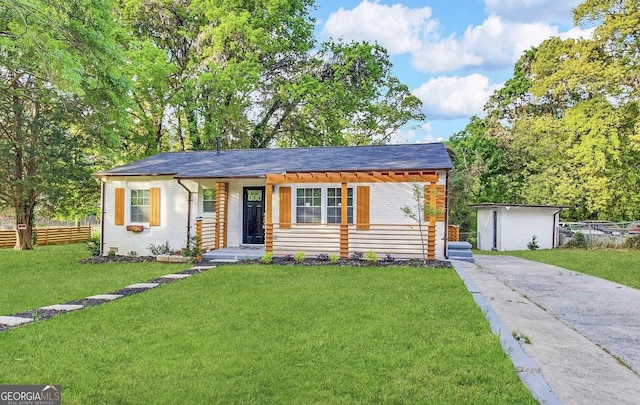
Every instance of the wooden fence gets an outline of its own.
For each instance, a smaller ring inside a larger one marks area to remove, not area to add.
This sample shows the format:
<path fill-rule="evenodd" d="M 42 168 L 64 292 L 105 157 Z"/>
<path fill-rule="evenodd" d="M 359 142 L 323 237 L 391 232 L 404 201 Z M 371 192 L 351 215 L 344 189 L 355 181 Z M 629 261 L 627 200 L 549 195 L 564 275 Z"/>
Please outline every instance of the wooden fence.
<path fill-rule="evenodd" d="M 452 242 L 456 242 L 459 241 L 460 237 L 460 230 L 459 226 L 453 225 L 449 225 L 448 228 L 448 241 Z"/>
<path fill-rule="evenodd" d="M 85 241 L 91 238 L 91 226 L 85 226 L 83 227 L 71 227 L 49 228 L 39 228 L 35 230 L 37 237 L 37 245 L 69 244 L 79 242 Z M 9 231 L 0 231 L 0 248 L 13 248 L 16 243 L 16 231 L 13 230 Z"/>

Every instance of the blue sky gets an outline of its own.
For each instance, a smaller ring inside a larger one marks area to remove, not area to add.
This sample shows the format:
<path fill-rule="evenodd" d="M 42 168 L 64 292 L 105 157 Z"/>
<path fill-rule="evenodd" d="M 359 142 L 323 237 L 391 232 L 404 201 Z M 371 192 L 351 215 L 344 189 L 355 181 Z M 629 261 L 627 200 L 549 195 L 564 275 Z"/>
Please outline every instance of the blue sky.
<path fill-rule="evenodd" d="M 472 115 L 482 115 L 482 108 L 488 97 L 512 75 L 514 64 L 523 51 L 552 36 L 571 37 L 588 36 L 591 32 L 572 26 L 572 10 L 581 0 L 317 0 L 314 15 L 317 21 L 316 33 L 319 39 L 333 39 L 377 41 L 387 49 L 394 64 L 394 72 L 423 102 L 428 122 L 419 129 L 405 128 L 397 134 L 393 142 L 401 143 L 428 142 L 448 139 L 450 135 L 463 129 Z"/>

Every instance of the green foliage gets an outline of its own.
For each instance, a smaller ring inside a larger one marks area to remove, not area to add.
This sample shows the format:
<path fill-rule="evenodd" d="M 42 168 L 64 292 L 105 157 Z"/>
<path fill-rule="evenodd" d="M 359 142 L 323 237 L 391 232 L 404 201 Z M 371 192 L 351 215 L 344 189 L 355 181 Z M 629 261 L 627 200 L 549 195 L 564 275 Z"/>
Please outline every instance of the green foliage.
<path fill-rule="evenodd" d="M 640 135 L 640 109 L 637 101 L 640 96 L 640 54 L 636 51 L 640 45 L 640 19 L 635 2 L 620 2 L 612 0 L 585 0 L 575 10 L 575 22 L 595 25 L 595 35 L 588 39 L 562 39 L 554 37 L 525 52 L 515 66 L 513 77 L 492 95 L 485 107 L 487 118 L 480 120 L 474 118 L 464 132 L 453 136 L 449 143 L 455 168 L 451 176 L 451 223 L 459 223 L 464 231 L 473 224 L 473 213 L 464 208 L 471 203 L 496 202 L 569 205 L 573 208 L 563 213 L 565 219 L 636 220 L 640 215 L 640 194 L 628 191 L 640 188 Z"/>
<path fill-rule="evenodd" d="M 639 234 L 627 238 L 625 241 L 623 246 L 628 249 L 639 250 L 640 250 L 640 234 Z"/>
<path fill-rule="evenodd" d="M 198 236 L 194 236 L 189 239 L 189 242 L 186 247 L 182 251 L 182 257 L 189 257 L 195 260 L 199 259 L 203 252 L 200 246 L 200 239 Z M 169 248 L 168 241 L 166 243 L 166 248 L 170 250 Z"/>
<path fill-rule="evenodd" d="M 92 235 L 89 241 L 86 242 L 86 247 L 92 256 L 99 256 L 101 252 L 101 239 L 100 235 Z"/>
<path fill-rule="evenodd" d="M 260 262 L 263 264 L 271 264 L 273 261 L 273 253 L 271 252 L 267 252 L 260 258 Z"/>
<path fill-rule="evenodd" d="M 331 254 L 330 256 L 329 254 L 329 259 L 330 263 L 335 264 L 337 264 L 338 263 L 340 259 L 340 255 L 336 254 Z"/>
<path fill-rule="evenodd" d="M 364 254 L 364 259 L 370 264 L 375 264 L 377 263 L 379 259 L 377 254 L 373 251 L 369 251 Z"/>
<path fill-rule="evenodd" d="M 151 244 L 148 246 L 148 250 L 155 256 L 162 255 L 167 255 L 171 254 L 172 250 L 171 249 L 168 241 L 165 241 L 165 243 L 158 245 Z"/>
<path fill-rule="evenodd" d="M 306 257 L 306 255 L 304 252 L 300 251 L 299 251 L 295 253 L 293 257 L 294 261 L 299 264 L 303 263 Z"/>
<path fill-rule="evenodd" d="M 59 207 L 61 216 L 74 216 L 95 211 L 97 183 L 89 176 L 95 169 L 91 166 L 99 160 L 87 156 L 100 149 L 114 137 L 120 115 L 125 112 L 122 101 L 128 87 L 120 70 L 122 55 L 117 44 L 118 27 L 114 18 L 112 1 L 89 2 L 82 0 L 23 1 L 2 2 L 0 9 L 0 70 L 0 127 L 0 160 L 6 164 L 0 165 L 0 202 L 14 208 L 16 221 L 27 224 L 27 230 L 18 233 L 18 248 L 32 249 L 30 237 L 36 205 L 51 209 Z"/>
<path fill-rule="evenodd" d="M 135 155 L 145 155 L 171 146 L 183 149 L 213 149 L 216 136 L 222 137 L 224 147 L 263 148 L 274 144 L 295 146 L 383 143 L 403 124 L 424 121 L 419 99 L 411 94 L 410 89 L 391 74 L 391 64 L 385 50 L 376 44 L 332 42 L 317 44 L 313 35 L 314 23 L 309 11 L 315 5 L 309 0 L 246 2 L 223 2 L 208 0 L 189 2 L 149 2 L 145 0 L 124 0 L 122 4 L 124 20 L 135 34 L 125 43 L 137 79 L 134 85 L 135 105 L 131 106 L 140 122 L 128 131 L 127 148 Z"/>
<path fill-rule="evenodd" d="M 532 251 L 535 250 L 539 249 L 539 246 L 537 240 L 537 236 L 534 235 L 531 241 L 527 243 L 527 248 Z"/>
<path fill-rule="evenodd" d="M 579 232 L 575 232 L 571 240 L 568 241 L 563 247 L 567 248 L 571 248 L 586 249 L 589 247 L 589 243 L 586 237 L 583 233 Z"/>

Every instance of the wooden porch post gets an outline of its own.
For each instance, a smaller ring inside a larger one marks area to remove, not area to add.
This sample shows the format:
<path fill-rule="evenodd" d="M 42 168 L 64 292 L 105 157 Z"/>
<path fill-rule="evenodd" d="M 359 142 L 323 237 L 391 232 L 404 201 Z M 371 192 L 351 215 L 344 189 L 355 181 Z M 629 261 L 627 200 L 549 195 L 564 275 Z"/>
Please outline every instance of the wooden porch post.
<path fill-rule="evenodd" d="M 340 236 L 340 257 L 345 259 L 348 258 L 349 248 L 349 236 L 348 213 L 348 190 L 347 183 L 343 182 L 341 186 L 341 213 Z"/>
<path fill-rule="evenodd" d="M 197 218 L 196 221 L 196 232 L 197 248 L 201 253 L 203 247 L 202 242 L 202 218 Z"/>

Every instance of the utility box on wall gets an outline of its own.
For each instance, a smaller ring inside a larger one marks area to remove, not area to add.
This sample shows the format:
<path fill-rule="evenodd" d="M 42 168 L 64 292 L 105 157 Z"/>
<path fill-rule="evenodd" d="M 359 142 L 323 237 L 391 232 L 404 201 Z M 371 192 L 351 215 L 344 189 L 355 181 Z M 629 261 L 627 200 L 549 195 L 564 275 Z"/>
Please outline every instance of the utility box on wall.
<path fill-rule="evenodd" d="M 528 244 L 532 242 L 534 235 L 539 249 L 549 249 L 559 246 L 559 241 L 557 228 L 559 219 L 559 213 L 569 206 L 484 203 L 471 206 L 477 209 L 477 230 L 478 234 L 477 243 L 478 249 L 482 251 L 503 251 L 528 250 Z"/>

